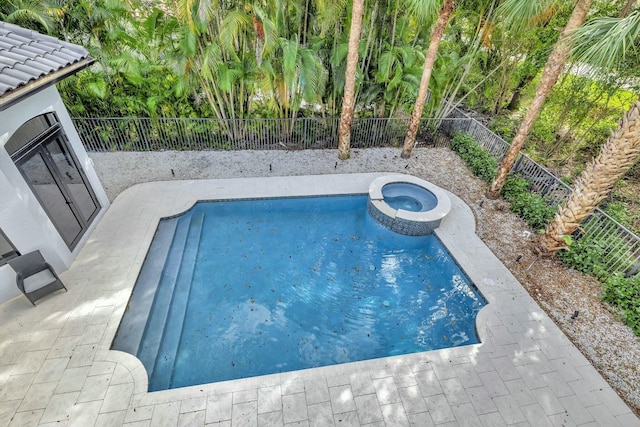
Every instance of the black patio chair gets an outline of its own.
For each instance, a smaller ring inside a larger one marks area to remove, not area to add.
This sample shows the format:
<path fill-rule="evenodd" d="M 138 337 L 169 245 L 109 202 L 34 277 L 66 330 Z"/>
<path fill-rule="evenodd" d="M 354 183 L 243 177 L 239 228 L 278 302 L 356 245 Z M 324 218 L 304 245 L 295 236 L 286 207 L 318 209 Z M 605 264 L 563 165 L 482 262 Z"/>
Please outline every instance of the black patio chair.
<path fill-rule="evenodd" d="M 20 290 L 34 306 L 36 301 L 53 292 L 62 289 L 67 290 L 51 265 L 45 261 L 40 251 L 37 250 L 9 260 L 8 263 L 16 273 L 16 282 L 17 286 Z"/>

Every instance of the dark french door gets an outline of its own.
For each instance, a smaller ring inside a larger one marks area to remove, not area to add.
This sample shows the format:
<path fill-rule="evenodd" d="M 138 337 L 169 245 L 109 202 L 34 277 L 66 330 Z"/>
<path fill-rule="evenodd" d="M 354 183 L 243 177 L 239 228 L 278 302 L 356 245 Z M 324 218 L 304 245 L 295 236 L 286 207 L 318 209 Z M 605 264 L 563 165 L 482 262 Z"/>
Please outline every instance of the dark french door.
<path fill-rule="evenodd" d="M 49 113 L 32 119 L 23 125 L 8 142 L 6 146 L 14 162 L 67 245 L 71 250 L 75 247 L 99 211 L 101 207 L 90 185 L 69 145 L 67 138 L 54 113 Z"/>

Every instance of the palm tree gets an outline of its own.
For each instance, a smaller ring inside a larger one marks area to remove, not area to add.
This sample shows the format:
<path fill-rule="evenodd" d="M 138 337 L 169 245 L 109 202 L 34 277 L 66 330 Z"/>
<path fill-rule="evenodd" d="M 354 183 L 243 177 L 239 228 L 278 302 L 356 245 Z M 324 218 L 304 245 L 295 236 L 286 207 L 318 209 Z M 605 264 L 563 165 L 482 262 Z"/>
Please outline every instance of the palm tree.
<path fill-rule="evenodd" d="M 22 26 L 34 29 L 34 30 L 46 33 L 51 33 L 55 26 L 52 17 L 51 9 L 48 3 L 37 0 L 9 0 L 0 2 L 0 20 Z"/>
<path fill-rule="evenodd" d="M 508 175 L 516 160 L 534 122 L 537 118 L 548 95 L 557 81 L 565 66 L 575 39 L 568 36 L 579 28 L 584 22 L 593 0 L 578 0 L 575 6 L 567 24 L 560 35 L 558 41 L 550 55 L 545 66 L 533 100 L 527 111 L 509 148 L 503 157 L 496 174 L 487 193 L 487 197 L 494 199 L 498 197 Z M 513 0 L 513 4 L 520 0 Z"/>
<path fill-rule="evenodd" d="M 627 1 L 621 12 L 619 16 L 619 18 L 624 18 L 628 16 L 630 12 L 631 12 L 638 2 L 638 0 L 627 0 Z"/>
<path fill-rule="evenodd" d="M 327 72 L 320 58 L 315 50 L 300 45 L 296 34 L 290 39 L 280 37 L 278 46 L 273 55 L 266 59 L 263 68 L 263 77 L 260 81 L 262 93 L 268 95 L 268 102 L 279 118 L 291 118 L 291 126 L 297 116 L 303 100 L 310 103 L 320 102 L 326 84 Z"/>
<path fill-rule="evenodd" d="M 364 5 L 363 0 L 354 0 L 352 6 L 352 14 L 350 32 L 348 45 L 347 64 L 345 76 L 345 83 L 344 92 L 339 129 L 339 134 L 338 155 L 339 159 L 344 160 L 349 159 L 350 155 L 350 142 L 351 126 L 353 118 L 355 102 L 355 85 L 357 69 L 358 56 L 358 52 Z"/>
<path fill-rule="evenodd" d="M 436 58 L 439 46 L 449 19 L 455 8 L 455 0 L 444 0 L 437 20 L 431 33 L 429 47 L 425 58 L 422 76 L 411 119 L 409 123 L 401 156 L 403 158 L 410 158 L 415 143 L 415 140 L 428 92 L 428 88 L 431 75 Z"/>
<path fill-rule="evenodd" d="M 567 249 L 566 237 L 571 235 L 580 225 L 582 221 L 592 214 L 599 204 L 613 188 L 615 184 L 637 161 L 640 154 L 640 98 L 624 115 L 617 129 L 603 146 L 597 158 L 592 160 L 578 178 L 573 192 L 548 225 L 536 248 L 537 252 L 542 255 L 552 256 L 562 249 Z M 640 37 L 640 11 L 636 11 L 623 18 L 595 18 L 576 33 L 578 57 L 581 62 L 587 62 L 603 73 L 611 72 L 624 58 L 626 48 L 635 45 Z"/>

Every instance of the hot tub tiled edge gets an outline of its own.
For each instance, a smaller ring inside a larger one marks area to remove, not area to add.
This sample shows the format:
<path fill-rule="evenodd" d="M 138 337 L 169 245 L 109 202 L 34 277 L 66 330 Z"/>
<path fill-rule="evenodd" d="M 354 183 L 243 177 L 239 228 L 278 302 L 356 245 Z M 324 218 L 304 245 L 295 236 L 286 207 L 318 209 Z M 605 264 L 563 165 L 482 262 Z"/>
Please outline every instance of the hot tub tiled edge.
<path fill-rule="evenodd" d="M 368 212 L 377 222 L 397 233 L 414 236 L 431 234 L 440 224 L 442 220 L 451 210 L 451 202 L 445 191 L 429 182 L 410 175 L 393 174 L 378 177 L 369 185 L 369 199 L 367 205 Z M 437 200 L 436 206 L 432 209 L 427 211 L 413 212 L 400 209 L 394 209 L 385 202 L 381 189 L 388 183 L 408 183 L 422 187 L 434 194 Z"/>

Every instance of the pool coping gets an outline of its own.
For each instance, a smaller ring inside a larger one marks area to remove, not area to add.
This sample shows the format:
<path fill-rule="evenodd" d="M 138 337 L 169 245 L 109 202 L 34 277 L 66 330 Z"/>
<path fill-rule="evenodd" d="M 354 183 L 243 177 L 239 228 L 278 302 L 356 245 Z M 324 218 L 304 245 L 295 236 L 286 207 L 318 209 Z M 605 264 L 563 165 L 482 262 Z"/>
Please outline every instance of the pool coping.
<path fill-rule="evenodd" d="M 234 379 L 230 380 L 207 384 L 202 384 L 166 390 L 160 390 L 149 393 L 160 393 L 166 391 L 185 390 L 191 387 L 201 389 L 205 387 L 216 385 L 229 381 L 234 382 L 241 381 L 245 382 L 250 386 L 256 381 L 262 384 L 272 381 L 279 381 L 288 376 L 287 374 L 295 373 L 295 377 L 301 376 L 308 378 L 323 374 L 322 368 L 329 368 L 328 372 L 334 372 L 336 367 L 341 365 L 331 365 L 272 374 L 268 374 L 254 377 Z M 367 189 L 371 192 L 371 187 L 383 181 L 383 185 L 389 182 L 403 182 L 416 183 L 420 182 L 421 187 L 426 183 L 428 189 L 437 195 L 439 202 L 445 198 L 446 202 L 445 204 L 446 212 L 442 214 L 441 209 L 434 208 L 440 216 L 439 220 L 450 211 L 451 205 L 450 198 L 456 196 L 444 194 L 445 190 L 425 181 L 409 175 L 393 174 L 395 175 L 384 175 L 373 180 Z M 117 351 L 133 357 L 133 361 L 128 356 L 122 357 L 118 356 L 117 361 L 120 363 L 126 363 L 129 370 L 136 373 L 135 377 L 136 383 L 141 385 L 135 389 L 148 389 L 148 377 L 145 369 L 140 360 L 134 356 L 135 351 L 129 351 L 138 348 L 139 343 L 124 341 L 128 344 L 121 347 L 127 347 L 129 350 L 115 349 L 109 349 L 110 352 Z M 158 218 L 158 224 L 152 240 L 157 238 L 160 223 L 167 219 L 175 220 L 177 218 L 190 212 L 195 204 L 202 202 L 209 202 L 239 200 L 256 200 L 273 199 L 273 196 L 269 195 L 263 197 L 240 197 L 236 199 L 199 199 L 194 201 L 192 206 L 185 210 L 163 217 Z M 127 306 L 133 303 L 134 296 L 138 297 L 135 304 L 144 305 L 144 309 L 135 306 L 135 314 L 134 318 L 139 318 L 141 315 L 149 312 L 155 292 L 146 292 L 144 297 L 149 299 L 148 301 L 142 300 L 140 294 L 133 294 L 133 286 L 131 289 L 132 295 Z M 389 362 L 389 358 L 399 357 L 402 359 L 417 353 L 396 356 L 382 357 L 375 359 L 370 359 L 361 361 L 347 362 L 352 364 L 356 364 L 364 362 L 369 362 L 370 368 L 379 369 L 383 365 Z M 128 324 L 129 329 L 134 329 L 134 332 L 129 331 L 125 331 L 127 337 L 131 336 L 135 339 L 140 340 L 146 326 L 146 322 L 142 323 L 138 323 Z M 456 220 L 465 222 L 465 229 L 469 229 L 469 225 L 473 225 L 473 230 L 475 230 L 475 219 L 470 210 L 464 211 L 463 209 Z M 339 193 L 331 194 L 325 194 L 322 196 L 345 195 L 360 195 L 365 196 L 368 194 L 357 191 L 345 193 L 341 190 Z M 447 234 L 440 236 L 437 227 L 434 233 L 446 247 Z M 318 195 L 303 194 L 294 196 L 286 196 L 289 197 L 306 197 Z M 141 276 L 145 263 L 138 271 L 138 277 Z M 449 228 L 445 223 L 442 232 Z M 150 242 L 148 251 L 152 250 L 152 242 Z M 142 285 L 146 288 L 148 284 L 145 280 Z M 134 306 L 132 304 L 128 311 L 134 310 Z M 464 204 L 460 199 L 460 210 Z M 478 338 L 482 343 L 482 337 L 478 333 Z M 347 370 L 354 369 L 351 365 Z M 476 330 L 477 326 L 478 317 L 476 318 Z M 119 336 L 124 332 L 118 331 Z M 485 305 L 480 312 L 484 311 Z M 372 360 L 378 361 L 375 364 Z M 116 340 L 114 333 L 114 343 Z M 139 375 L 141 371 L 144 375 Z M 213 391 L 217 387 L 212 387 Z M 142 364 L 142 370 L 139 368 Z M 159 282 L 159 275 L 157 279 Z"/>
<path fill-rule="evenodd" d="M 134 401 L 136 405 L 148 405 L 196 396 L 225 393 L 233 390 L 260 387 L 298 381 L 320 376 L 344 375 L 350 372 L 385 368 L 407 364 L 419 365 L 444 355 L 459 357 L 492 345 L 493 337 L 490 331 L 494 318 L 502 311 L 510 309 L 516 300 L 522 300 L 533 307 L 537 306 L 515 278 L 480 239 L 475 233 L 475 218 L 470 208 L 454 194 L 447 192 L 451 201 L 451 210 L 434 233 L 447 248 L 458 264 L 480 291 L 488 303 L 479 313 L 476 320 L 476 327 L 481 343 L 432 351 L 308 369 L 153 392 L 147 392 L 148 381 L 145 369 L 141 362 L 130 354 L 108 349 L 119 323 L 120 316 L 114 316 L 102 344 L 102 350 L 96 359 L 122 364 L 130 371 L 134 379 Z M 149 219 L 150 225 L 140 251 L 145 255 L 160 218 L 171 217 L 188 210 L 199 200 L 234 199 L 328 195 L 367 194 L 371 182 L 378 177 L 389 175 L 384 173 L 261 178 L 242 178 L 230 180 L 156 182 L 139 184 L 123 192 L 112 204 L 111 210 L 117 210 L 121 204 L 129 202 L 143 192 L 150 203 L 160 205 L 168 192 L 178 195 L 172 206 L 162 210 Z M 235 181 L 245 190 L 240 193 L 226 191 L 226 182 Z M 471 256 L 471 251 L 478 258 L 483 259 L 483 263 L 476 263 Z M 546 318 L 538 307 L 534 317 Z M 570 344 L 566 336 L 560 335 L 564 345 Z M 136 280 L 127 283 L 127 289 L 132 289 Z M 143 259 L 136 262 L 139 271 Z M 296 180 L 296 185 L 291 185 L 291 179 Z"/>

